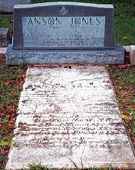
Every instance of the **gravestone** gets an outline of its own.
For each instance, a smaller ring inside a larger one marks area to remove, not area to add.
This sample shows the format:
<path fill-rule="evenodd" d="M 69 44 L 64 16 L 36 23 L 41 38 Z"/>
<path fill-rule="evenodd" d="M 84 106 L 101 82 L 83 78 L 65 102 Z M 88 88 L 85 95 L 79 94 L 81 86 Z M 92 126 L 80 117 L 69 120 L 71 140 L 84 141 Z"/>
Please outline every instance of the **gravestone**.
<path fill-rule="evenodd" d="M 23 64 L 27 63 L 31 64 L 56 63 L 83 63 L 106 64 L 120 64 L 124 62 L 124 49 L 115 45 L 113 39 L 113 18 L 114 10 L 113 5 L 99 5 L 87 3 L 63 2 L 54 2 L 52 3 L 46 3 L 26 5 L 16 5 L 14 9 L 14 31 L 13 44 L 8 48 L 7 53 L 7 64 Z"/>
<path fill-rule="evenodd" d="M 0 28 L 0 47 L 7 47 L 8 45 L 8 28 Z"/>
<path fill-rule="evenodd" d="M 5 13 L 9 12 L 9 13 L 13 12 L 14 5 L 19 4 L 27 4 L 31 2 L 31 0 L 0 0 L 0 12 L 7 12 Z"/>
<path fill-rule="evenodd" d="M 41 164 L 51 169 L 84 169 L 109 167 L 107 169 L 135 169 L 135 160 L 134 151 L 130 139 L 128 138 L 126 130 L 123 124 L 122 120 L 111 82 L 108 74 L 104 66 L 80 65 L 70 64 L 61 66 L 57 65 L 34 67 L 28 69 L 25 81 L 19 102 L 16 123 L 11 149 L 9 153 L 9 158 L 7 163 L 6 170 L 19 170 L 27 168 L 29 164 Z"/>

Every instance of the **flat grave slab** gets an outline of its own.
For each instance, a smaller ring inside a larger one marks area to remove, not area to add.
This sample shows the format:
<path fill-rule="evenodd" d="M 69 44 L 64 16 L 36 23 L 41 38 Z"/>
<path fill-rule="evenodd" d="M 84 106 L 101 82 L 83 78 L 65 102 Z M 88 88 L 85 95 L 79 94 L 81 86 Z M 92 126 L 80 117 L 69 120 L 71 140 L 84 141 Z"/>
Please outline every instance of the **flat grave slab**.
<path fill-rule="evenodd" d="M 18 112 L 12 145 L 9 155 L 9 159 L 5 170 L 17 170 L 28 166 L 28 164 L 39 163 L 50 168 L 76 168 L 107 167 L 135 169 L 135 161 L 134 150 L 132 149 L 132 145 L 127 135 L 126 130 L 123 124 L 113 88 L 113 87 L 106 69 L 102 66 L 80 65 L 65 65 L 61 66 L 55 65 L 40 67 L 33 67 L 28 69 L 27 74 L 26 81 L 25 81 L 18 108 Z"/>

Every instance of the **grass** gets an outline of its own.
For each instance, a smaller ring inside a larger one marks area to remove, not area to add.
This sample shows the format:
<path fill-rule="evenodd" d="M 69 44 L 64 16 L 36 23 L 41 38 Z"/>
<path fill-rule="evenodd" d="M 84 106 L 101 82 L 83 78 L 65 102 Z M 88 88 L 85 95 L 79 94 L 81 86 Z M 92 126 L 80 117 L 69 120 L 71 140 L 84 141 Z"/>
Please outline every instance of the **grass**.
<path fill-rule="evenodd" d="M 115 30 L 116 28 L 115 35 L 115 39 L 116 43 L 120 44 L 121 45 L 130 45 L 135 43 L 135 28 L 134 30 L 135 26 L 135 17 L 127 16 L 116 16 L 115 19 Z"/>
<path fill-rule="evenodd" d="M 8 16 L 4 16 L 0 15 L 0 27 L 2 27 L 9 28 L 10 26 L 10 17 Z"/>
<path fill-rule="evenodd" d="M 135 86 L 135 68 L 134 67 L 130 67 L 130 69 L 127 69 L 128 67 L 125 69 L 117 69 L 112 71 L 114 71 L 113 75 L 113 79 L 118 79 L 116 80 L 121 81 L 122 84 L 122 81 L 125 85 L 126 86 L 132 85 Z"/>
<path fill-rule="evenodd" d="M 7 161 L 7 156 L 12 138 L 13 128 L 14 130 L 14 125 L 16 117 L 16 110 L 19 98 L 19 95 L 22 88 L 23 80 L 23 75 L 25 68 L 20 66 L 9 67 L 5 65 L 0 65 L 0 167 L 1 169 L 0 170 L 3 168 L 4 169 L 6 161 Z"/>
<path fill-rule="evenodd" d="M 29 170 L 50 170 L 46 167 L 44 167 L 41 165 L 40 164 L 38 165 L 32 164 L 34 165 L 30 165 Z"/>
<path fill-rule="evenodd" d="M 39 165 L 32 164 L 34 165 L 30 165 L 29 170 L 52 170 L 50 169 L 39 164 Z M 82 169 L 85 170 L 113 170 L 113 168 L 109 167 L 111 168 L 94 168 Z M 63 168 L 65 169 L 62 168 L 61 170 L 82 170 L 78 168 L 79 169 L 67 169 Z M 52 169 L 55 170 L 59 170 L 57 169 Z M 23 170 L 25 170 L 24 168 Z M 27 170 L 28 170 L 28 169 L 27 168 Z M 118 170 L 118 169 L 117 168 L 117 170 Z"/>
<path fill-rule="evenodd" d="M 6 104 L 7 105 L 11 103 L 11 100 L 14 104 L 15 103 L 17 102 L 20 90 L 20 88 L 15 88 L 17 87 L 13 84 L 16 83 L 17 79 L 19 79 L 19 76 L 22 71 L 22 68 L 20 67 L 9 67 L 1 66 L 0 69 L 0 95 L 1 93 L 0 98 L 0 107 L 1 107 Z"/>
<path fill-rule="evenodd" d="M 129 66 L 126 68 L 121 68 L 117 66 L 109 66 L 108 69 L 111 78 L 114 86 L 118 102 L 119 102 L 119 107 L 121 111 L 123 120 L 124 120 L 125 124 L 130 135 L 132 139 L 134 145 L 135 147 L 135 67 L 133 66 Z"/>

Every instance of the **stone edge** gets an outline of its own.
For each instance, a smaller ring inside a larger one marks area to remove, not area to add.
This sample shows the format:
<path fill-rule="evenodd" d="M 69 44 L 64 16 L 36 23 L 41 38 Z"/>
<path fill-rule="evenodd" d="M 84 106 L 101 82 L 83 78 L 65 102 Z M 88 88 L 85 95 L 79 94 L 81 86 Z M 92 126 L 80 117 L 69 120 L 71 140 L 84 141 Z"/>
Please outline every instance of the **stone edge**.
<path fill-rule="evenodd" d="M 6 64 L 10 65 L 29 64 L 72 64 L 70 63 L 77 64 L 124 64 L 125 55 L 125 51 L 124 48 L 120 47 L 117 47 L 113 49 L 109 49 L 87 50 L 16 50 L 11 47 L 13 46 L 9 46 L 6 53 Z"/>
<path fill-rule="evenodd" d="M 37 5 L 40 7 L 48 6 L 59 5 L 70 5 L 81 6 L 88 7 L 103 8 L 113 8 L 113 5 L 111 4 L 102 4 L 88 3 L 74 2 L 66 2 L 61 1 L 57 2 L 47 2 L 43 3 L 29 4 L 30 5 L 24 4 L 17 4 L 13 7 L 16 8 L 30 8 L 37 7 Z"/>

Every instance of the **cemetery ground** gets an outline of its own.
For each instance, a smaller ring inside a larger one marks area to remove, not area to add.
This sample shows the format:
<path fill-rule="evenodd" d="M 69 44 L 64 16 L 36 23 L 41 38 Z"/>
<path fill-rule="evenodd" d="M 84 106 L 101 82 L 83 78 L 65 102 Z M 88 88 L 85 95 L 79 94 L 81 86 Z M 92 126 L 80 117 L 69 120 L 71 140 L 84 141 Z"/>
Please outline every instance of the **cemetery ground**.
<path fill-rule="evenodd" d="M 25 68 L 21 67 L 8 67 L 5 65 L 0 65 L 0 170 L 4 168 L 5 167 L 5 163 L 7 159 L 7 157 L 8 151 L 10 147 L 10 143 L 12 138 L 12 134 L 14 126 L 16 115 L 15 115 L 18 102 L 18 99 L 23 82 L 25 73 Z"/>
<path fill-rule="evenodd" d="M 0 61 L 0 170 L 4 170 L 6 163 L 9 150 L 13 134 L 13 131 L 15 123 L 16 115 L 16 111 L 20 94 L 25 77 L 25 72 L 28 66 L 9 66 L 5 65 L 3 61 Z M 115 91 L 123 119 L 131 138 L 135 148 L 135 66 L 125 65 L 117 65 L 109 66 L 107 65 L 106 67 L 108 70 L 115 89 Z M 116 3 L 116 11 L 115 22 L 117 30 L 115 34 L 116 34 L 116 40 L 124 45 L 129 44 L 135 44 L 135 19 L 134 15 L 135 13 L 134 8 L 131 3 Z M 9 26 L 9 17 L 0 17 L 0 26 L 7 27 Z M 43 168 L 39 165 L 40 166 L 31 166 L 30 170 L 45 170 L 48 168 Z M 33 0 L 33 2 L 39 2 L 39 0 Z"/>

